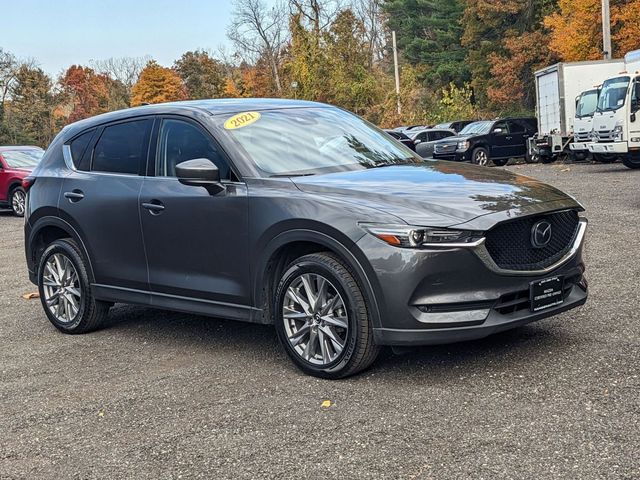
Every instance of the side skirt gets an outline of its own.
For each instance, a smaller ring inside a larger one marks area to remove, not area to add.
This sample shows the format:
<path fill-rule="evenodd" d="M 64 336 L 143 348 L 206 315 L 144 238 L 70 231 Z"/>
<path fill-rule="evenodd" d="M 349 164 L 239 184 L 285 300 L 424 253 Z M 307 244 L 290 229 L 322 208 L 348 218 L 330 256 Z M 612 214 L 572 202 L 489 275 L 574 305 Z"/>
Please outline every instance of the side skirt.
<path fill-rule="evenodd" d="M 262 323 L 262 310 L 253 307 L 188 297 L 132 289 L 99 284 L 92 284 L 93 293 L 96 299 L 109 302 L 141 305 L 180 312 L 255 323 Z"/>

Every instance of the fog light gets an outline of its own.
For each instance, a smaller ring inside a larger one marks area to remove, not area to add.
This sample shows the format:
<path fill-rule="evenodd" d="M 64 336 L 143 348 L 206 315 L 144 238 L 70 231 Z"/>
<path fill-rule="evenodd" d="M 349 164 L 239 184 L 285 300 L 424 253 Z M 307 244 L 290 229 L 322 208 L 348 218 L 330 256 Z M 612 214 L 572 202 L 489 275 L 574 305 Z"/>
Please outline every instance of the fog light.
<path fill-rule="evenodd" d="M 640 143 L 640 137 L 633 137 L 632 139 L 631 137 L 631 142 L 633 142 Z"/>

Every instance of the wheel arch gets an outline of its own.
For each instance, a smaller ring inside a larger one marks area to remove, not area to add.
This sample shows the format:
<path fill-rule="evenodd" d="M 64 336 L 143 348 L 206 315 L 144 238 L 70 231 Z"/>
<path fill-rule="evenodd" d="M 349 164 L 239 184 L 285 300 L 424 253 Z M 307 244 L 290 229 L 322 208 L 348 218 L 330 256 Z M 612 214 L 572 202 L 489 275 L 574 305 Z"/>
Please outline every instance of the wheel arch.
<path fill-rule="evenodd" d="M 289 263 L 303 255 L 325 251 L 332 253 L 342 260 L 354 275 L 357 282 L 360 287 L 370 309 L 369 313 L 374 327 L 380 327 L 380 314 L 378 288 L 372 281 L 374 272 L 366 272 L 370 268 L 363 254 L 356 249 L 349 248 L 339 241 L 324 233 L 307 229 L 297 229 L 283 232 L 272 239 L 265 248 L 255 270 L 253 294 L 255 305 L 263 311 L 261 323 L 272 323 L 272 302 L 278 280 Z"/>
<path fill-rule="evenodd" d="M 58 217 L 41 217 L 31 229 L 27 243 L 28 249 L 27 253 L 29 262 L 33 267 L 34 272 L 37 273 L 38 264 L 40 256 L 49 244 L 56 240 L 63 238 L 70 238 L 77 244 L 88 263 L 88 274 L 92 283 L 94 280 L 92 262 L 85 244 L 79 234 L 70 224 Z"/>

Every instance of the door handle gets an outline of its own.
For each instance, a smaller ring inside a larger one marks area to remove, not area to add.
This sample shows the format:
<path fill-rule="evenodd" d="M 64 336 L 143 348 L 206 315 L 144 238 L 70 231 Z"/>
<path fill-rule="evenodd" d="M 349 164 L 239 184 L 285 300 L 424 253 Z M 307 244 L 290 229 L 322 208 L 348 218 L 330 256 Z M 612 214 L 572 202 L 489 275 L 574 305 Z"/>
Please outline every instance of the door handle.
<path fill-rule="evenodd" d="M 507 140 L 511 140 L 512 138 L 512 136 L 506 136 L 505 139 Z"/>
<path fill-rule="evenodd" d="M 75 203 L 83 199 L 84 198 L 84 194 L 81 190 L 75 189 L 73 191 L 67 192 L 64 193 L 64 197 L 68 199 L 71 203 Z"/>
<path fill-rule="evenodd" d="M 149 210 L 150 213 L 155 215 L 160 214 L 163 210 L 164 212 L 165 207 L 160 201 L 156 200 L 152 200 L 151 202 L 144 202 L 140 205 L 145 209 Z"/>

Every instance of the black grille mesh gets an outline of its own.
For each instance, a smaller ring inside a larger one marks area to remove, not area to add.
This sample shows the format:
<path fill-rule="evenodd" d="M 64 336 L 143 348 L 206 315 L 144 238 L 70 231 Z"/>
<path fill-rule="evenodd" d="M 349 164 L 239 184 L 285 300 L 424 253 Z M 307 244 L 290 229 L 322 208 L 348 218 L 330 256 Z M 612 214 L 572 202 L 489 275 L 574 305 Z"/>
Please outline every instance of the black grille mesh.
<path fill-rule="evenodd" d="M 562 258 L 570 249 L 573 244 L 578 231 L 579 219 L 577 211 L 564 211 L 540 216 L 527 217 L 501 224 L 487 232 L 485 245 L 494 262 L 502 269 L 515 270 L 538 270 L 548 267 Z M 552 225 L 552 234 L 550 243 L 542 248 L 534 248 L 531 243 L 531 237 L 532 227 L 541 220 L 546 220 Z"/>

